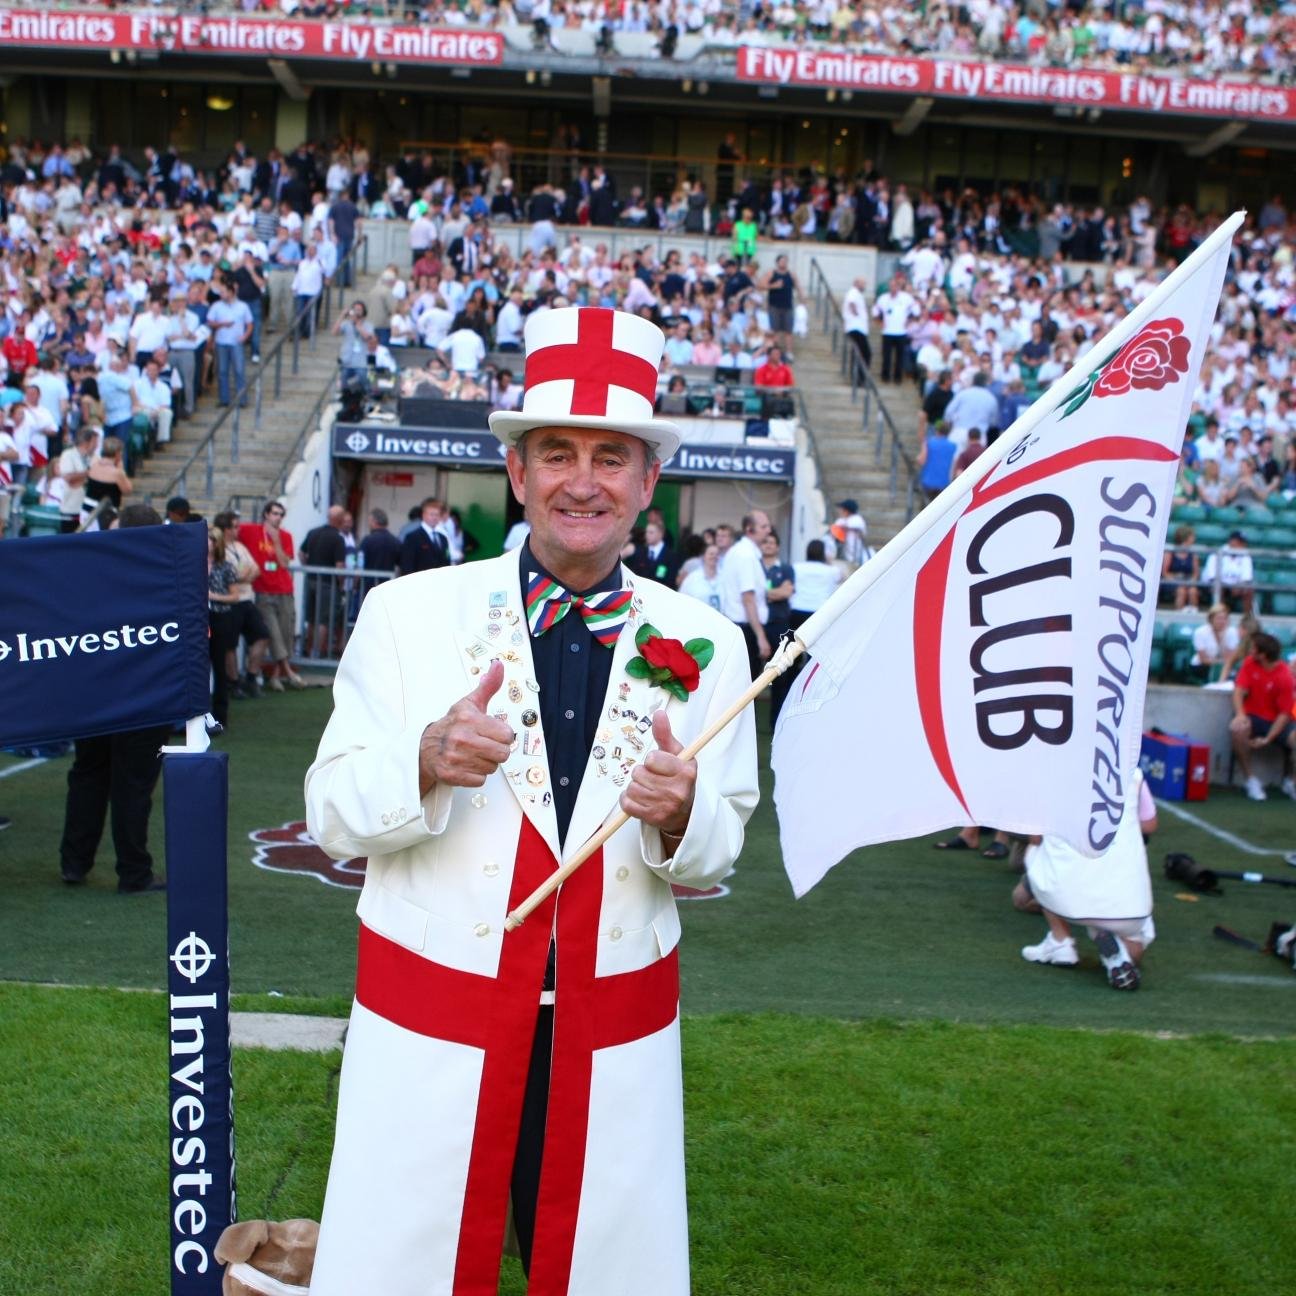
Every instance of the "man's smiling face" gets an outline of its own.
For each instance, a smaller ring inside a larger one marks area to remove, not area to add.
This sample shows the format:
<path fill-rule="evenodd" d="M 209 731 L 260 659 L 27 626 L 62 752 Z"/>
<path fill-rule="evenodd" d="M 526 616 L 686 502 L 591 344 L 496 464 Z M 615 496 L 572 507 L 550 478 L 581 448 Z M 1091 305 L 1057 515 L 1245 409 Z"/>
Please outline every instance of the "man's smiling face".
<path fill-rule="evenodd" d="M 520 449 L 509 449 L 507 464 L 514 496 L 524 505 L 531 528 L 530 542 L 533 553 L 560 582 L 576 591 L 591 587 L 611 571 L 638 515 L 649 503 L 661 469 L 657 463 L 646 469 L 647 446 L 641 440 L 619 432 L 575 427 L 554 427 L 528 431 Z"/>

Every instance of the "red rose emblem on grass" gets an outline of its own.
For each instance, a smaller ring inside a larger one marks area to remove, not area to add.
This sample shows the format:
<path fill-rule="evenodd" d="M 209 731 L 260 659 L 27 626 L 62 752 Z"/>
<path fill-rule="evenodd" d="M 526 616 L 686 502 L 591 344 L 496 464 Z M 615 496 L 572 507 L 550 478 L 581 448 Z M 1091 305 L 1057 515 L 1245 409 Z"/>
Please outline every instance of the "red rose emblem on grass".
<path fill-rule="evenodd" d="M 1183 322 L 1172 317 L 1150 323 L 1133 339 L 1122 348 L 1098 376 L 1093 388 L 1093 394 L 1098 397 L 1121 395 L 1132 389 L 1156 391 L 1179 379 L 1179 375 L 1189 371 L 1190 340 L 1183 335 Z"/>
<path fill-rule="evenodd" d="M 663 637 L 654 625 L 642 625 L 634 638 L 640 654 L 626 662 L 626 672 L 634 678 L 649 680 L 682 701 L 699 687 L 701 670 L 708 665 L 714 655 L 714 646 L 711 640 L 700 638 L 684 642 Z"/>
<path fill-rule="evenodd" d="M 689 692 L 696 691 L 700 681 L 700 673 L 696 662 L 680 641 L 653 636 L 646 639 L 640 651 L 651 667 L 668 669 L 674 678 Z"/>

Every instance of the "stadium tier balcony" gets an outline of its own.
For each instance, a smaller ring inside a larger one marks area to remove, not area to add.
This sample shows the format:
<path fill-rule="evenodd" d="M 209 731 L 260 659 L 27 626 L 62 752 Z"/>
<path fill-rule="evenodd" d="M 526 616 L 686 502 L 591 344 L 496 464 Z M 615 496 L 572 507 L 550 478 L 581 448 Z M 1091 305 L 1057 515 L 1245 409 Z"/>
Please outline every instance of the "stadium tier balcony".
<path fill-rule="evenodd" d="M 545 53 L 574 58 L 671 59 L 684 65 L 697 60 L 731 68 L 737 46 L 804 48 L 886 56 L 997 61 L 1053 69 L 1128 71 L 1154 70 L 1191 76 L 1288 84 L 1296 73 L 1296 16 L 1289 6 L 1240 5 L 1230 0 L 1172 0 L 1152 6 L 1136 1 L 1081 10 L 1022 3 L 875 5 L 859 0 L 766 0 L 756 3 L 710 0 L 653 3 L 647 0 L 433 0 L 172 0 L 164 5 L 120 5 L 109 2 L 105 7 L 170 13 L 239 14 L 328 20 L 386 20 L 451 28 L 500 30 L 509 49 L 517 54 Z M 49 8 L 95 8 L 94 0 L 83 5 L 60 3 Z"/>

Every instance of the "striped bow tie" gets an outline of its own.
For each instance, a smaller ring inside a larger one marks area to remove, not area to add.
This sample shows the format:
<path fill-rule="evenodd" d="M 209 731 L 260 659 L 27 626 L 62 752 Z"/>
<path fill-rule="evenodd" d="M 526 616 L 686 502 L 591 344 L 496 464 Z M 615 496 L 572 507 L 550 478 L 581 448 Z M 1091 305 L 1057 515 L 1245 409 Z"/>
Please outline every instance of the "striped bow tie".
<path fill-rule="evenodd" d="M 571 595 L 566 589 L 543 574 L 532 572 L 529 576 L 526 598 L 526 610 L 529 627 L 533 636 L 541 636 L 558 624 L 574 605 L 593 637 L 605 647 L 613 647 L 628 618 L 633 594 L 628 588 L 580 596 Z"/>

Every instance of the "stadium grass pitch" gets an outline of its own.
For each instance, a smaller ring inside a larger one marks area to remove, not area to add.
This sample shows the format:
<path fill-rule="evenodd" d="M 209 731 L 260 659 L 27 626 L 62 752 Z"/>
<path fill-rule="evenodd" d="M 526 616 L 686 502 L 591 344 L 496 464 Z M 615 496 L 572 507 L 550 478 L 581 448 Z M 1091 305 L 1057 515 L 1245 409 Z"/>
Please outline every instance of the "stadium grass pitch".
<path fill-rule="evenodd" d="M 1010 909 L 1013 874 L 1001 863 L 932 850 L 931 839 L 870 848 L 839 867 L 808 898 L 794 903 L 782 874 L 768 782 L 727 897 L 685 902 L 683 958 L 687 1106 L 694 1290 L 697 1295 L 1081 1292 L 1112 1281 L 1151 1293 L 1260 1293 L 1296 1262 L 1296 1237 L 1284 1217 L 1290 1194 L 1296 977 L 1272 960 L 1213 939 L 1215 922 L 1262 940 L 1273 918 L 1296 919 L 1289 890 L 1225 882 L 1223 897 L 1184 901 L 1154 866 L 1158 932 L 1139 994 L 1113 995 L 1092 952 L 1077 970 L 1025 965 L 1017 950 L 1040 936 L 1042 921 Z M 166 968 L 163 897 L 118 898 L 108 847 L 86 888 L 64 888 L 56 870 L 66 759 L 0 778 L 0 809 L 16 822 L 0 839 L 0 982 L 0 1008 L 0 1292 L 161 1296 L 166 1287 L 165 1024 L 161 996 L 32 986 L 31 982 L 160 989 Z M 351 994 L 357 891 L 255 866 L 252 834 L 301 819 L 301 778 L 330 707 L 324 690 L 236 705 L 231 736 L 230 881 L 232 968 L 237 1008 L 344 1014 Z M 338 1058 L 241 1050 L 235 1055 L 241 1215 L 318 1215 L 330 1147 Z M 1151 855 L 1185 849 L 1210 866 L 1294 876 L 1280 853 L 1296 847 L 1296 809 L 1285 798 L 1258 805 L 1217 789 L 1190 813 L 1272 855 L 1255 856 L 1165 812 Z M 517 1266 L 506 1264 L 502 1293 L 523 1291 Z"/>
<path fill-rule="evenodd" d="M 1296 1259 L 1296 1237 L 1289 1225 L 1296 1041 L 1165 1038 L 1040 1027 L 834 1021 L 788 1014 L 724 1014 L 686 1018 L 684 1049 L 694 1296 L 962 1296 L 970 1292 L 1059 1296 L 1113 1287 L 1150 1293 L 1267 1294 Z M 6 1062 L 0 1105 L 0 1291 L 34 1296 L 165 1296 L 168 1249 L 164 1000 L 161 995 L 0 985 L 0 1050 Z M 240 1212 L 244 1218 L 317 1216 L 326 1178 L 339 1056 L 240 1050 L 236 1056 Z M 509 1261 L 501 1292 L 521 1296 L 520 1271 Z"/>

